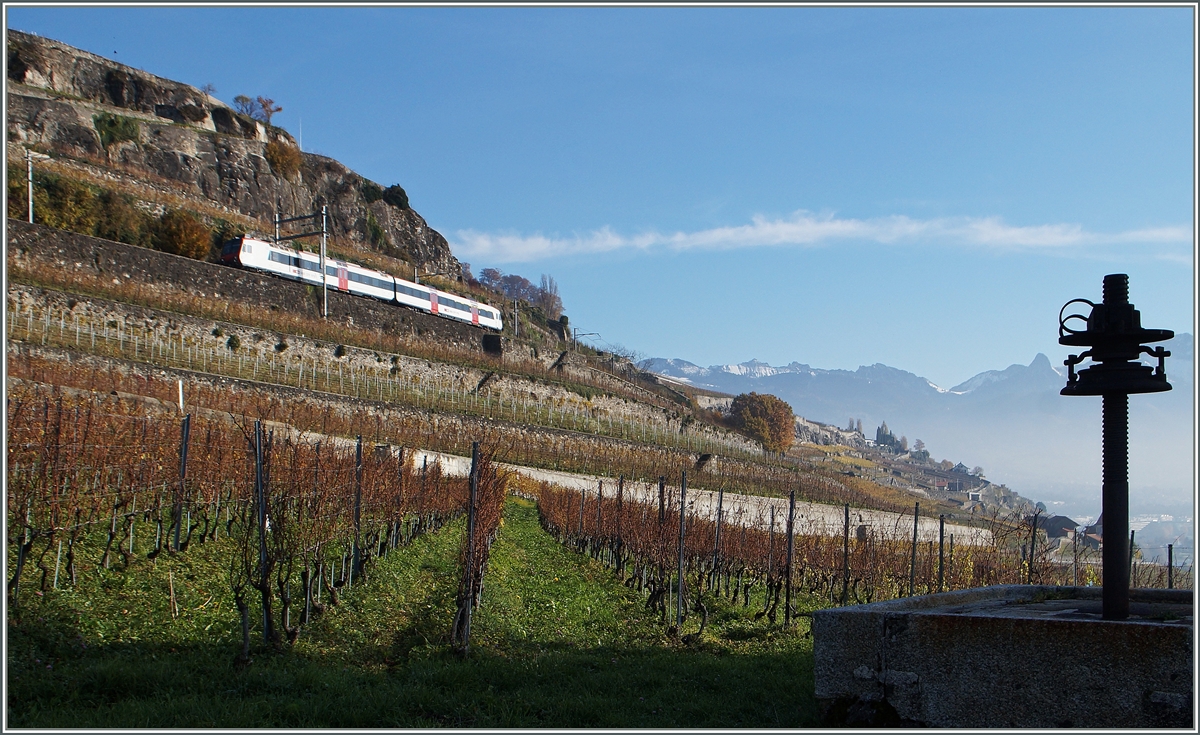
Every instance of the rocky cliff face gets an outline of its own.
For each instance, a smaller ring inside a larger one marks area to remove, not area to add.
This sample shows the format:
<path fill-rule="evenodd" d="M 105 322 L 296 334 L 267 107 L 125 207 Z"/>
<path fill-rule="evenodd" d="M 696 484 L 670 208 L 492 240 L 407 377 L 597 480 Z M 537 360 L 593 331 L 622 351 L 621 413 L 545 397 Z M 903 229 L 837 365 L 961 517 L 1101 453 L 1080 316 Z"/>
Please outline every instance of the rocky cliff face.
<path fill-rule="evenodd" d="M 241 114 L 194 87 L 159 77 L 49 39 L 8 29 L 8 125 L 10 159 L 24 155 L 24 147 L 53 156 L 60 163 L 147 180 L 177 196 L 238 213 L 255 221 L 263 234 L 272 234 L 276 207 L 284 217 L 311 213 L 327 205 L 331 236 L 343 250 L 371 251 L 399 258 L 424 269 L 458 274 L 461 268 L 445 240 L 413 210 L 363 195 L 365 179 L 333 159 L 312 154 L 300 154 L 300 165 L 293 171 L 269 162 L 267 146 L 297 148 L 289 133 Z M 104 117 L 122 130 L 120 135 L 102 135 Z"/>

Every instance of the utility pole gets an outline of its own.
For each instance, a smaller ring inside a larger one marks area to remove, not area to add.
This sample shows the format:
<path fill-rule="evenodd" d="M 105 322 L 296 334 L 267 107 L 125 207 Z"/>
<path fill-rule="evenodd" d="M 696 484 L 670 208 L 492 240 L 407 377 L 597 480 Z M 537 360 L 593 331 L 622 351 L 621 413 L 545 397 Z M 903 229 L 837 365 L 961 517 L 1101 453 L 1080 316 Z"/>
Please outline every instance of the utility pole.
<path fill-rule="evenodd" d="M 30 149 L 26 148 L 27 174 L 28 208 L 28 220 L 31 225 L 34 221 L 34 205 L 33 184 L 32 157 Z"/>
<path fill-rule="evenodd" d="M 573 341 L 572 339 L 573 350 L 577 352 L 578 344 L 578 336 L 593 336 L 602 337 L 599 333 L 578 332 L 578 327 L 573 328 Z"/>
<path fill-rule="evenodd" d="M 305 237 L 320 235 L 320 252 L 319 256 L 320 280 L 322 292 L 322 318 L 328 318 L 328 300 L 326 264 L 327 258 L 327 237 L 328 233 L 327 220 L 327 205 L 322 205 L 320 211 L 289 218 L 281 218 L 279 211 L 279 206 L 278 202 L 275 217 L 275 244 L 285 241 L 293 240 Z M 320 217 L 321 229 L 281 237 L 280 226 L 285 223 L 311 220 L 315 227 L 315 220 Z"/>
<path fill-rule="evenodd" d="M 328 310 L 326 274 L 327 217 L 327 206 L 322 204 L 321 215 L 321 224 L 322 222 L 321 237 L 320 266 L 322 290 L 322 312 L 323 318 L 328 318 Z"/>

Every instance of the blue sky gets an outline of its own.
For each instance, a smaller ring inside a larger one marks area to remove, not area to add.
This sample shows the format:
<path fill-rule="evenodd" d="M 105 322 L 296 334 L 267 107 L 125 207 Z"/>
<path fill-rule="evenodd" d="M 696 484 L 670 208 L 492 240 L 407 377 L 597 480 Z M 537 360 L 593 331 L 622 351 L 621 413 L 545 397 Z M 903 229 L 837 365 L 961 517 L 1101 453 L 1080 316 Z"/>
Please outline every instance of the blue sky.
<path fill-rule="evenodd" d="M 164 8 L 7 7 L 7 26 L 47 36 L 171 79 L 216 86 L 218 99 L 265 94 L 284 107 L 274 120 L 302 139 L 305 150 L 332 156 L 380 184 L 402 184 L 414 206 L 476 271 L 490 265 L 537 280 L 543 272 L 556 277 L 573 325 L 650 356 L 679 357 L 704 365 L 749 360 L 847 369 L 882 361 L 948 386 L 1044 352 L 1059 363 L 1055 316 L 1071 297 L 1099 298 L 1103 274 L 1126 271 L 1145 325 L 1194 333 L 1193 12 L 1191 8 Z"/>

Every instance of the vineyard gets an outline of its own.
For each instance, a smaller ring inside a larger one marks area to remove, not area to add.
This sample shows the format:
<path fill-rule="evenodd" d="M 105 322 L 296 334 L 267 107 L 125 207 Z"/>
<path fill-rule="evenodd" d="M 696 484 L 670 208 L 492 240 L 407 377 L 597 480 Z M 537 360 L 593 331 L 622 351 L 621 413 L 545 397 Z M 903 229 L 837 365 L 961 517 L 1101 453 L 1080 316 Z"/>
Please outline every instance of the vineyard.
<path fill-rule="evenodd" d="M 299 600 L 303 622 L 323 596 L 336 596 L 336 581 L 352 585 L 370 559 L 462 512 L 468 501 L 463 480 L 443 479 L 440 465 L 416 468 L 404 460 L 404 446 L 463 452 L 471 443 L 465 431 L 449 432 L 417 418 L 396 423 L 365 407 L 354 412 L 209 387 L 192 387 L 191 401 L 216 408 L 180 420 L 166 394 L 151 414 L 144 401 L 46 387 L 107 383 L 94 371 L 56 361 L 14 360 L 8 412 L 8 502 L 11 548 L 19 550 L 9 588 L 16 589 L 27 565 L 35 568 L 40 588 L 64 575 L 74 580 L 74 545 L 87 528 L 100 528 L 108 537 L 102 564 L 142 552 L 179 551 L 227 533 L 250 539 L 254 527 L 274 522 L 271 537 L 279 539 L 269 561 L 283 613 L 283 632 L 292 629 L 292 599 Z M 991 515 L 986 530 L 995 543 L 954 546 L 954 537 L 906 542 L 899 527 L 851 526 L 847 508 L 844 537 L 803 533 L 793 516 L 766 519 L 767 509 L 716 513 L 714 522 L 693 511 L 679 543 L 679 491 L 660 480 L 658 507 L 624 494 L 624 477 L 613 498 L 548 488 L 538 493 L 546 530 L 631 575 L 638 590 L 678 589 L 677 551 L 685 561 L 685 572 L 734 599 L 757 587 L 777 591 L 789 571 L 798 587 L 835 603 L 862 602 L 936 590 L 1035 581 L 1039 584 L 1090 584 L 1098 579 L 1095 554 L 1084 547 L 1078 550 L 1066 565 L 1024 519 Z M 762 475 L 746 477 L 744 467 L 718 462 L 718 471 L 696 472 L 690 458 L 643 447 L 640 452 L 597 453 L 590 462 L 553 462 L 577 469 L 628 467 L 628 478 L 673 477 L 688 471 L 722 488 L 764 484 Z M 511 444 L 498 433 L 484 437 L 487 468 L 496 460 L 526 462 L 571 454 L 569 443 Z M 114 393 L 154 394 L 145 381 L 104 374 Z M 1133 572 L 1143 586 L 1166 586 L 1164 567 L 1134 563 Z M 491 541 L 500 508 L 493 491 L 484 523 L 480 551 Z M 365 441 L 337 440 L 356 430 L 371 430 Z M 793 538 L 792 562 L 788 564 L 785 538 Z M 504 487 L 504 480 L 492 478 L 487 488 Z M 266 438 L 247 416 L 258 416 Z M 787 476 L 775 478 L 776 489 L 786 486 Z M 256 495 L 260 484 L 271 489 L 261 499 Z"/>
<path fill-rule="evenodd" d="M 106 319 L 67 301 L 8 310 L 8 338 L 35 344 L 56 346 L 165 367 L 283 385 L 304 389 L 441 411 L 452 411 L 528 425 L 551 427 L 693 451 L 720 452 L 746 459 L 760 454 L 746 439 L 699 424 L 687 424 L 665 411 L 650 412 L 631 400 L 609 400 L 603 408 L 587 397 L 595 388 L 560 396 L 530 394 L 528 390 L 481 389 L 479 378 L 469 382 L 451 374 L 432 374 L 415 366 L 405 353 L 357 348 L 332 343 L 305 351 L 292 348 L 282 336 L 266 342 L 237 337 L 238 325 L 225 323 L 208 333 L 185 329 L 178 315 L 156 315 L 149 319 Z M 484 387 L 500 365 L 486 365 Z"/>
<path fill-rule="evenodd" d="M 239 610 L 247 616 L 246 589 L 255 589 L 261 598 L 265 639 L 274 641 L 281 632 L 292 640 L 325 599 L 336 605 L 339 588 L 364 578 L 372 560 L 474 507 L 462 560 L 461 611 L 478 604 L 488 550 L 497 533 L 505 486 L 518 481 L 496 471 L 494 449 L 473 448 L 479 469 L 467 480 L 444 477 L 439 463 L 415 468 L 403 449 L 432 438 L 376 417 L 304 413 L 302 404 L 288 406 L 287 422 L 278 421 L 283 405 L 236 405 L 236 394 L 224 393 L 231 409 L 223 416 L 174 416 L 168 407 L 151 413 L 144 402 L 118 396 L 61 390 L 19 381 L 10 386 L 8 409 L 9 546 L 17 553 L 7 590 L 15 601 L 28 567 L 40 591 L 77 577 L 76 547 L 81 537 L 96 531 L 107 535 L 99 564 L 127 563 L 138 554 L 180 553 L 224 535 L 236 541 L 241 561 L 231 567 L 230 585 Z M 1067 566 L 1052 559 L 1050 545 L 1019 518 L 990 518 L 990 546 L 918 541 L 915 524 L 911 543 L 875 526 L 857 526 L 852 539 L 848 504 L 843 537 L 800 533 L 793 494 L 787 518 L 745 517 L 741 506 L 731 519 L 719 500 L 715 521 L 689 511 L 685 484 L 669 490 L 660 474 L 657 505 L 626 496 L 623 477 L 611 497 L 556 489 L 544 483 L 535 490 L 543 524 L 554 537 L 603 561 L 665 614 L 672 593 L 680 610 L 689 608 L 688 588 L 749 602 L 752 589 L 767 590 L 763 613 L 774 620 L 782 589 L 786 620 L 793 586 L 834 604 L 860 603 L 910 594 L 1004 583 L 1095 584 L 1095 556 L 1084 550 Z M 1142 586 L 1165 586 L 1165 568 L 1142 567 Z M 352 426 L 375 428 L 374 435 L 351 442 L 334 436 Z M 470 618 L 463 611 L 455 628 L 465 645 Z M 665 470 L 679 472 L 675 463 L 644 467 L 642 475 Z M 271 418 L 250 421 L 247 408 Z"/>
<path fill-rule="evenodd" d="M 657 504 L 636 501 L 625 494 L 623 478 L 610 498 L 541 484 L 536 491 L 542 526 L 560 542 L 605 564 L 627 585 L 647 595 L 647 607 L 660 611 L 663 621 L 681 625 L 691 607 L 704 612 L 704 593 L 750 607 L 752 594 L 763 596 L 761 611 L 754 612 L 755 619 L 765 616 L 773 623 L 779 615 L 788 623 L 794 617 L 793 600 L 800 591 L 829 605 L 861 604 L 912 595 L 1004 584 L 1077 585 L 1100 585 L 1099 552 L 1076 545 L 1069 560 L 1054 552 L 1057 546 L 1036 531 L 1036 519 L 993 514 L 985 531 L 990 543 L 960 544 L 956 550 L 953 535 L 947 540 L 943 530 L 936 541 L 919 539 L 917 531 L 918 505 L 909 540 L 878 526 L 856 526 L 851 532 L 850 505 L 845 506 L 843 537 L 799 532 L 793 493 L 786 517 L 777 517 L 774 505 L 750 519 L 740 512 L 728 519 L 719 499 L 714 521 L 699 517 L 687 499 L 687 473 L 677 487 L 668 490 L 665 477 L 660 478 Z M 1190 588 L 1193 570 L 1130 562 L 1134 586 Z"/>
<path fill-rule="evenodd" d="M 249 593 L 258 593 L 264 640 L 294 642 L 301 628 L 328 605 L 337 605 L 339 590 L 367 580 L 372 561 L 461 515 L 467 507 L 467 482 L 443 477 L 439 466 L 416 468 L 391 446 L 322 438 L 313 439 L 295 431 L 264 429 L 262 421 L 221 421 L 148 415 L 142 405 L 120 398 L 70 399 L 38 389 L 10 388 L 8 416 L 8 544 L 16 553 L 7 587 L 11 602 L 19 604 L 24 576 L 41 593 L 60 584 L 75 585 L 82 566 L 129 566 L 135 557 L 185 553 L 191 547 L 226 539 L 234 545 L 229 564 L 230 594 L 242 617 L 243 652 L 249 648 Z M 98 560 L 84 560 L 76 552 L 84 539 L 99 534 L 105 540 Z M 495 472 L 486 473 L 489 498 L 497 494 Z"/>
<path fill-rule="evenodd" d="M 629 477 L 652 481 L 661 474 L 695 469 L 699 460 L 694 452 L 627 441 L 599 441 L 583 432 L 541 431 L 510 424 L 476 422 L 461 414 L 435 414 L 375 401 L 332 401 L 262 383 L 240 383 L 235 392 L 217 378 L 186 373 L 170 374 L 130 365 L 123 366 L 79 356 L 66 356 L 38 347 L 9 343 L 9 376 L 41 384 L 150 397 L 164 410 L 178 403 L 179 379 L 186 379 L 186 403 L 198 411 L 209 410 L 236 415 L 251 415 L 311 432 L 349 436 L 364 432 L 380 443 L 442 451 L 462 455 L 469 454 L 473 439 L 496 448 L 497 461 L 583 473 L 608 474 L 614 466 L 628 469 Z M 841 476 L 832 468 L 770 464 L 709 455 L 695 474 L 695 482 L 708 486 L 722 485 L 732 492 L 781 496 L 796 486 L 802 499 L 835 504 L 849 499 L 855 506 L 903 512 L 898 493 L 887 492 L 866 480 Z"/>
<path fill-rule="evenodd" d="M 511 586 L 553 572 L 538 606 L 573 607 L 557 583 L 571 574 L 580 600 L 590 600 L 569 629 L 557 615 L 543 621 L 545 635 L 601 642 L 611 635 L 614 648 L 600 647 L 597 655 L 640 660 L 631 683 L 650 670 L 663 674 L 664 682 L 642 682 L 649 689 L 677 676 L 677 665 L 666 663 L 671 643 L 646 622 L 618 624 L 643 615 L 635 593 L 602 570 L 570 561 L 574 554 L 546 549 L 534 516 L 511 530 L 527 539 L 497 562 L 494 549 L 505 544 L 504 509 L 506 488 L 522 481 L 497 470 L 491 449 L 475 445 L 471 474 L 447 478 L 438 463 L 414 463 L 415 453 L 386 442 L 387 432 L 348 440 L 242 414 L 186 415 L 125 395 L 70 391 L 19 381 L 10 386 L 8 461 L 9 638 L 14 692 L 9 711 L 32 717 L 31 703 L 62 696 L 72 707 L 50 706 L 35 721 L 77 727 L 112 700 L 153 699 L 180 677 L 201 689 L 223 680 L 251 682 L 293 660 L 287 652 L 353 648 L 393 669 L 405 661 L 435 661 L 440 649 L 455 656 L 437 665 L 488 680 L 488 668 L 509 666 L 490 653 L 519 643 L 509 626 L 528 613 Z M 408 617 L 394 642 L 363 647 L 349 625 L 367 610 L 386 619 L 389 606 L 422 589 L 432 590 L 425 605 L 403 607 Z M 154 716 L 102 715 L 104 723 L 164 722 L 176 725 L 247 723 L 244 709 L 218 716 L 176 707 L 153 706 Z M 450 722 L 595 722 L 552 707 L 514 719 L 502 706 L 492 713 L 458 712 Z M 170 642 L 188 633 L 206 644 L 187 643 L 193 654 L 157 646 L 133 625 L 133 598 L 151 614 L 152 637 Z M 320 714 L 316 722 L 379 726 L 398 715 L 390 708 Z M 180 656 L 203 657 L 174 676 L 151 676 L 157 658 L 179 660 Z M 644 712 L 645 722 L 687 724 L 678 707 L 659 704 Z M 593 647 L 587 644 L 547 658 L 547 666 L 569 669 Z M 429 724 L 428 713 L 448 704 L 417 704 L 403 722 Z M 513 577 L 512 564 L 540 545 L 540 561 Z M 313 724 L 288 720 L 291 704 L 260 723 Z M 76 704 L 77 691 L 92 692 L 98 686 L 114 692 Z M 121 661 L 120 683 L 94 684 Z M 594 631 L 600 607 L 613 609 L 603 619 L 613 634 Z M 538 677 L 540 688 L 528 696 L 545 697 L 555 685 Z M 398 569 L 407 569 L 408 584 L 390 588 Z M 765 711 L 737 716 L 779 724 Z M 37 684 L 70 675 L 71 686 Z M 714 654 L 703 654 L 702 671 L 716 666 Z M 336 678 L 323 686 L 361 688 Z M 226 655 L 219 664 L 206 652 L 214 647 Z M 727 705 L 712 721 L 729 723 Z M 480 669 L 463 668 L 467 653 Z M 120 653 L 131 645 L 147 654 Z M 413 568 L 411 554 L 426 554 Z"/>
<path fill-rule="evenodd" d="M 112 299 L 118 303 L 160 310 L 165 316 L 177 318 L 185 314 L 193 318 L 215 320 L 250 330 L 264 330 L 283 335 L 307 335 L 313 339 L 348 347 L 492 371 L 539 380 L 552 377 L 554 382 L 585 397 L 604 392 L 670 413 L 679 411 L 681 397 L 657 385 L 644 382 L 637 373 L 627 374 L 607 362 L 573 364 L 569 370 L 548 375 L 546 362 L 520 349 L 508 352 L 502 360 L 462 344 L 460 338 L 428 339 L 418 328 L 389 331 L 353 327 L 353 323 L 334 323 L 311 314 L 259 308 L 227 299 L 210 299 L 175 285 L 148 286 L 134 281 L 114 282 L 91 273 L 66 270 L 34 258 L 19 258 L 10 262 L 10 280 L 48 289 L 47 294 L 67 294 Z M 57 320 L 75 326 L 80 314 L 46 314 L 46 304 L 36 314 L 48 326 Z M 169 345 L 165 335 L 140 334 L 143 348 L 148 337 Z M 217 274 L 227 269 L 221 266 L 197 264 L 186 261 L 193 266 L 214 269 Z M 738 437 L 729 434 L 724 441 L 749 447 Z M 704 428 L 713 437 L 728 433 L 710 426 Z M 179 260 L 171 255 L 155 253 L 155 257 Z M 280 282 L 280 289 L 292 286 L 286 282 Z M 93 332 L 101 325 L 92 325 Z"/>
<path fill-rule="evenodd" d="M 498 433 L 476 441 L 421 420 L 393 421 L 371 406 L 336 407 L 214 385 L 191 388 L 192 412 L 181 416 L 169 393 L 156 399 L 153 378 L 10 353 L 8 424 L 8 570 L 10 659 L 16 711 L 62 727 L 86 722 L 123 723 L 387 726 L 436 724 L 673 726 L 813 723 L 814 708 L 781 714 L 766 697 L 795 697 L 762 685 L 764 672 L 779 671 L 788 682 L 812 676 L 807 617 L 818 607 L 998 583 L 1095 584 L 1099 572 L 1095 557 L 1081 550 L 1076 564 L 1063 563 L 1023 519 L 992 517 L 987 530 L 994 543 L 984 546 L 905 539 L 886 527 L 850 526 L 847 504 L 842 537 L 803 533 L 795 514 L 797 492 L 789 493 L 789 512 L 760 517 L 727 510 L 723 489 L 712 517 L 700 513 L 688 480 L 706 474 L 685 454 L 610 454 L 593 460 L 660 478 L 657 499 L 633 493 L 624 478 L 592 492 L 558 488 L 500 468 L 501 455 L 519 448 Z M 163 714 L 112 715 L 95 702 L 136 700 L 159 713 L 163 675 L 155 660 L 177 661 L 198 655 L 197 672 L 179 679 L 189 691 L 229 679 L 246 688 L 268 672 L 322 702 L 311 680 L 351 698 L 366 690 L 388 693 L 378 704 L 290 719 L 298 696 L 286 690 L 268 712 L 248 716 L 218 688 L 207 707 L 224 715 L 167 708 Z M 471 473 L 453 478 L 414 449 L 437 445 L 472 452 Z M 612 665 L 629 681 L 618 694 L 646 704 L 618 717 L 595 692 L 612 690 L 602 672 Z M 556 703 L 562 679 L 579 675 L 583 670 L 589 690 L 574 696 L 595 703 L 586 716 Z M 74 709 L 35 704 L 81 689 L 92 699 Z M 1165 586 L 1163 567 L 1144 566 L 1136 577 L 1140 586 Z M 315 650 L 324 664 L 297 680 L 288 673 Z M 520 695 L 515 706 L 486 687 L 498 679 Z M 683 704 L 698 685 L 721 705 Z M 533 515 L 508 501 L 509 492 L 537 502 Z M 743 688 L 702 688 L 736 673 Z M 133 598 L 154 622 L 133 626 Z M 117 662 L 124 661 L 120 680 L 96 685 Z M 460 676 L 489 694 L 459 693 Z M 1190 585 L 1191 569 L 1176 573 L 1177 587 Z M 429 665 L 449 680 L 427 684 Z M 60 710 L 81 719 L 53 719 Z"/>

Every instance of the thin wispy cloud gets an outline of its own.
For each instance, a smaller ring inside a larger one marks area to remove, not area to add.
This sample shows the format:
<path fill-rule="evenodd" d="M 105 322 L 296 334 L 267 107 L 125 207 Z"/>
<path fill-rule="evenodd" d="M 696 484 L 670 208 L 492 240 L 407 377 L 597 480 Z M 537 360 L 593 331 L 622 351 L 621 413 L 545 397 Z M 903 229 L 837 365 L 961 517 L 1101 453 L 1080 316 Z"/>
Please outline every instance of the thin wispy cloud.
<path fill-rule="evenodd" d="M 755 216 L 749 224 L 689 232 L 663 233 L 652 231 L 626 236 L 605 227 L 586 234 L 567 237 L 480 232 L 472 230 L 459 231 L 452 244 L 461 257 L 492 262 L 522 262 L 562 256 L 596 254 L 622 250 L 726 250 L 763 247 L 817 247 L 840 242 L 862 242 L 894 245 L 915 244 L 935 244 L 1011 250 L 1086 248 L 1090 246 L 1126 244 L 1167 245 L 1191 244 L 1193 236 L 1190 226 L 1148 228 L 1112 233 L 1087 232 L 1080 224 L 1010 225 L 998 217 L 916 219 L 902 215 L 871 219 L 842 218 L 799 211 L 789 218 L 777 219 Z"/>

